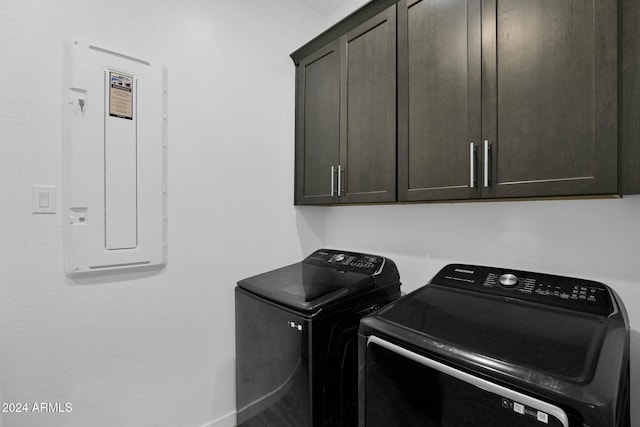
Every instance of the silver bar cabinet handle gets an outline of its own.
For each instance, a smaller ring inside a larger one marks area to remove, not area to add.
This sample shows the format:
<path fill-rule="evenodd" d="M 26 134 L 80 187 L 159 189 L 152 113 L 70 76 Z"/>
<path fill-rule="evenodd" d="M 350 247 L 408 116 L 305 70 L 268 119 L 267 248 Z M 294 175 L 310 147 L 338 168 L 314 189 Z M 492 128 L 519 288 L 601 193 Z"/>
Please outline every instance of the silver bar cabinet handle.
<path fill-rule="evenodd" d="M 475 143 L 471 142 L 469 151 L 470 165 L 469 169 L 470 171 L 470 179 L 469 184 L 470 188 L 475 188 Z"/>
<path fill-rule="evenodd" d="M 331 169 L 331 197 L 335 196 L 334 195 L 334 190 L 335 186 L 334 185 L 334 180 L 335 168 L 332 164 Z"/>
<path fill-rule="evenodd" d="M 337 193 L 338 197 L 341 197 L 341 165 L 338 165 L 338 188 Z"/>
<path fill-rule="evenodd" d="M 490 186 L 489 177 L 489 167 L 490 145 L 488 140 L 485 140 L 484 143 L 484 186 L 486 188 Z"/>

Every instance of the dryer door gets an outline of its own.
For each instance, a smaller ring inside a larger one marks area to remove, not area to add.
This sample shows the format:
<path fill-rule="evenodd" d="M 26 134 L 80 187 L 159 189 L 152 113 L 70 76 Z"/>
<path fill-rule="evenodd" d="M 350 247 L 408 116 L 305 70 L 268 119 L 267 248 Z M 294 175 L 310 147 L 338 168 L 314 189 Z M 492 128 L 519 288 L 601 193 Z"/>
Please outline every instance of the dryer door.
<path fill-rule="evenodd" d="M 367 341 L 366 354 L 364 419 L 360 418 L 360 427 L 485 427 L 571 427 L 566 413 L 558 407 L 488 381 L 415 353 L 375 336 L 370 336 Z"/>

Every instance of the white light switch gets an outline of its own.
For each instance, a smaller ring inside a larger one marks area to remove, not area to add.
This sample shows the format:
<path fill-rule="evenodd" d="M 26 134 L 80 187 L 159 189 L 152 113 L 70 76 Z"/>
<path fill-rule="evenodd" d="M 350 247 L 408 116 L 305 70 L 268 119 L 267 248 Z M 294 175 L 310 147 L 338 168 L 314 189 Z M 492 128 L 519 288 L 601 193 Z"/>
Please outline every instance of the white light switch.
<path fill-rule="evenodd" d="M 47 192 L 40 192 L 39 195 L 39 208 L 49 208 L 50 204 L 50 194 Z"/>
<path fill-rule="evenodd" d="M 56 213 L 56 187 L 54 186 L 32 185 L 32 206 L 34 214 L 41 213 Z"/>

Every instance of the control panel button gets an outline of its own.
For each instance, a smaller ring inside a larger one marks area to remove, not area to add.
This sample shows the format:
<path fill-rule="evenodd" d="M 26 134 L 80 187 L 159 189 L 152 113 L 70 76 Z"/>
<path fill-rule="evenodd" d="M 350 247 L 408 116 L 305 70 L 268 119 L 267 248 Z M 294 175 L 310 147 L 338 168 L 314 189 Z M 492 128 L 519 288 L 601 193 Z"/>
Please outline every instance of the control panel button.
<path fill-rule="evenodd" d="M 500 276 L 499 281 L 500 285 L 504 286 L 505 287 L 515 287 L 518 283 L 518 277 L 513 274 L 509 273 Z"/>

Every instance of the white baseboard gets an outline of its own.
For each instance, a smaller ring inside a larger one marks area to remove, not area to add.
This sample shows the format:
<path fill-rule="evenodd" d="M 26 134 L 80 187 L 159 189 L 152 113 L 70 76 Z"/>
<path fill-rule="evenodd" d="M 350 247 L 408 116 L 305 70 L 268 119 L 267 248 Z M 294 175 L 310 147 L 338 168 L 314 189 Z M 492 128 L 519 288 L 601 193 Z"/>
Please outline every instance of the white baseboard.
<path fill-rule="evenodd" d="M 236 412 L 234 411 L 211 422 L 201 427 L 235 427 L 236 423 Z"/>

